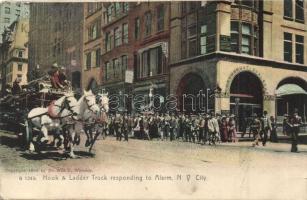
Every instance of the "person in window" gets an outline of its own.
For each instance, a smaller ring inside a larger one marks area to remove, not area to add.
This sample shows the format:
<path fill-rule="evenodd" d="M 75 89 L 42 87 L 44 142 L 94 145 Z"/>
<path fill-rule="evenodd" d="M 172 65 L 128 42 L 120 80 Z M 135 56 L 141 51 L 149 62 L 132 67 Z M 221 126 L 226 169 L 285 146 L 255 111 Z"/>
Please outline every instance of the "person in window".
<path fill-rule="evenodd" d="M 60 89 L 64 88 L 62 84 L 60 83 L 59 76 L 59 69 L 57 65 L 58 64 L 54 64 L 52 67 L 52 69 L 50 73 L 51 73 L 51 79 L 50 77 L 51 83 L 53 88 L 57 89 L 62 88 Z"/>
<path fill-rule="evenodd" d="M 22 90 L 21 86 L 20 85 L 20 79 L 18 78 L 17 77 L 13 83 L 12 90 L 11 90 L 13 95 L 20 93 Z"/>

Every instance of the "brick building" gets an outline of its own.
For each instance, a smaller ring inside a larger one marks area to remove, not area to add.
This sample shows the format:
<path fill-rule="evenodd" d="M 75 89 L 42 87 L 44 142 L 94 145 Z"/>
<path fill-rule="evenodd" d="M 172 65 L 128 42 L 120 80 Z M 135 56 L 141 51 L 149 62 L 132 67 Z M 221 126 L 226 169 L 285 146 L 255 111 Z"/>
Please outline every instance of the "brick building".
<path fill-rule="evenodd" d="M 306 2 L 298 0 L 274 1 L 254 1 L 249 1 L 172 2 L 171 14 L 170 49 L 170 93 L 178 95 L 178 108 L 190 112 L 209 109 L 217 112 L 237 114 L 238 118 L 238 127 L 243 127 L 243 120 L 255 113 L 260 114 L 266 109 L 270 115 L 279 117 L 284 114 L 293 112 L 294 107 L 298 107 L 301 116 L 306 119 L 306 102 L 307 80 L 306 64 L 307 60 L 306 31 Z M 208 106 L 202 107 L 196 102 L 192 108 L 191 99 L 185 102 L 181 99 L 183 94 L 198 94 L 200 90 L 211 95 L 208 99 Z"/>
<path fill-rule="evenodd" d="M 93 56 L 85 50 L 84 55 L 84 73 L 85 75 L 83 84 L 84 88 L 103 88 L 111 94 L 142 94 L 148 96 L 151 86 L 154 93 L 165 96 L 168 92 L 168 61 L 169 39 L 169 19 L 170 3 L 154 2 L 146 3 L 110 2 L 104 2 L 101 10 L 94 14 L 88 17 L 85 24 L 89 24 L 87 21 L 95 15 L 99 18 L 101 12 L 103 12 L 101 30 L 101 35 L 103 38 L 101 56 L 101 71 L 94 69 L 90 65 L 90 60 L 93 60 Z M 133 83 L 127 83 L 125 80 L 127 73 L 133 74 Z M 126 102 L 126 108 L 131 106 L 131 99 Z M 101 39 L 97 38 L 94 42 L 101 44 Z M 85 46 L 89 45 L 85 42 Z M 96 86 L 101 84 L 101 87 Z"/>
<path fill-rule="evenodd" d="M 82 50 L 83 32 L 83 3 L 30 3 L 30 21 L 29 44 L 29 72 L 29 77 L 31 80 L 36 78 L 41 75 L 46 74 L 52 64 L 56 63 L 60 66 L 64 66 L 66 69 L 67 78 L 71 81 L 74 88 L 81 88 L 81 82 Z"/>

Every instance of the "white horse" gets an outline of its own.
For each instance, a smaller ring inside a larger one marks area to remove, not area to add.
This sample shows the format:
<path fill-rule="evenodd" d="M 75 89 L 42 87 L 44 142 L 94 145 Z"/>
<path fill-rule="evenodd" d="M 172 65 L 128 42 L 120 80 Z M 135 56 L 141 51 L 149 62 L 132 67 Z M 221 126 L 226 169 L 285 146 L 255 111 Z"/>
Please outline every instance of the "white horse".
<path fill-rule="evenodd" d="M 46 108 L 42 107 L 32 109 L 28 114 L 27 119 L 27 135 L 29 139 L 29 150 L 34 151 L 35 149 L 33 143 L 32 133 L 33 131 L 32 127 L 37 129 L 41 131 L 41 135 L 39 135 L 38 139 L 40 138 L 39 142 L 45 143 L 49 142 L 48 131 L 55 131 L 58 135 L 61 127 L 60 121 L 65 118 L 70 117 L 76 118 L 74 117 L 80 114 L 77 108 L 77 101 L 72 94 L 67 94 L 62 97 L 54 101 Z"/>
<path fill-rule="evenodd" d="M 97 95 L 99 107 L 100 107 L 100 111 L 98 116 L 96 115 L 92 115 L 84 121 L 84 130 L 86 134 L 87 138 L 85 145 L 86 147 L 90 146 L 89 151 L 90 152 L 98 136 L 101 134 L 103 135 L 103 138 L 105 138 L 107 130 L 108 124 L 108 119 L 107 114 L 109 110 L 109 102 L 108 93 L 102 93 Z M 95 132 L 94 138 L 93 136 L 93 132 Z"/>
<path fill-rule="evenodd" d="M 73 151 L 74 147 L 75 144 L 79 144 L 80 140 L 80 133 L 84 127 L 80 127 L 76 128 L 79 124 L 78 122 L 85 123 L 83 122 L 94 115 L 98 116 L 100 110 L 98 105 L 96 103 L 96 98 L 94 94 L 90 91 L 89 92 L 85 91 L 82 97 L 78 100 L 76 108 L 78 115 L 70 118 L 66 118 L 65 122 L 63 122 L 65 128 L 64 132 L 66 133 L 66 138 L 65 136 L 66 141 L 65 143 L 70 145 L 70 157 L 74 158 L 77 156 L 75 156 Z"/>

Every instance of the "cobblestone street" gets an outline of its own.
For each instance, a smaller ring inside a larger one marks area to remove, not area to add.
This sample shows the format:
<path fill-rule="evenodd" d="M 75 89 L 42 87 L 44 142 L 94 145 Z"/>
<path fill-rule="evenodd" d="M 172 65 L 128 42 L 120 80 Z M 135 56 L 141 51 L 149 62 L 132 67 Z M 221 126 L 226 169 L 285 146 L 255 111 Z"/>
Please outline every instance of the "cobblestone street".
<path fill-rule="evenodd" d="M 89 192 L 93 188 L 102 186 L 106 192 L 100 195 L 111 198 L 121 198 L 125 197 L 138 198 L 145 194 L 150 198 L 159 198 L 167 195 L 171 198 L 191 198 L 191 194 L 196 198 L 233 198 L 237 199 L 264 198 L 273 194 L 275 199 L 307 199 L 307 173 L 306 169 L 307 163 L 307 145 L 299 145 L 299 153 L 290 153 L 290 144 L 282 143 L 270 143 L 265 147 L 260 146 L 253 149 L 250 142 L 241 142 L 233 144 L 220 144 L 216 146 L 212 146 L 181 142 L 136 140 L 132 139 L 127 142 L 118 142 L 112 136 L 105 140 L 99 139 L 94 148 L 95 155 L 88 154 L 82 142 L 76 149 L 77 159 L 67 159 L 57 151 L 45 152 L 41 155 L 27 153 L 17 146 L 15 137 L 6 133 L 1 133 L 1 165 L 5 172 L 2 177 L 2 193 L 8 196 L 14 194 L 6 186 L 5 181 L 16 181 L 13 177 L 21 173 L 33 174 L 33 179 L 45 181 L 44 186 L 52 187 L 51 196 L 65 191 L 65 187 L 55 187 L 51 184 L 58 180 L 52 180 L 58 173 L 69 174 L 71 180 L 87 178 L 90 184 L 73 184 L 69 186 L 72 191 L 80 192 L 80 197 L 89 198 L 80 190 Z M 41 187 L 38 182 L 24 181 L 16 186 L 16 191 L 28 186 Z M 144 180 L 119 181 L 118 176 L 129 176 L 142 177 Z M 131 191 L 127 193 L 115 192 L 117 187 L 123 191 L 134 186 L 135 192 Z M 50 170 L 46 175 L 36 174 L 40 169 Z M 36 190 L 37 196 L 41 198 L 45 190 Z M 107 181 L 101 182 L 102 178 L 107 176 Z M 230 187 L 218 187 L 222 184 Z M 69 192 L 67 198 L 73 197 Z M 152 179 L 147 181 L 146 176 Z M 116 176 L 111 179 L 111 175 Z M 276 190 L 280 191 L 275 194 Z M 82 138 L 83 143 L 85 138 Z"/>

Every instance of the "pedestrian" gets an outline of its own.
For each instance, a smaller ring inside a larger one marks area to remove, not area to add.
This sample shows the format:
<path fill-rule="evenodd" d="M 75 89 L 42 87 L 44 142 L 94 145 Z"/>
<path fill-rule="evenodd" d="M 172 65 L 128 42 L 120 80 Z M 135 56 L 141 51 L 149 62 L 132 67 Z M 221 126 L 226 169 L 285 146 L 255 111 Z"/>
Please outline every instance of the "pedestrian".
<path fill-rule="evenodd" d="M 121 130 L 124 137 L 124 140 L 128 142 L 128 117 L 125 115 L 123 115 Z"/>
<path fill-rule="evenodd" d="M 164 134 L 163 134 L 166 140 L 167 140 L 167 139 L 170 135 L 170 121 L 171 119 L 168 113 L 167 113 L 164 119 Z"/>
<path fill-rule="evenodd" d="M 298 136 L 300 129 L 301 124 L 302 126 L 302 120 L 300 116 L 298 114 L 298 109 L 294 109 L 294 113 L 293 114 L 290 118 L 289 122 L 290 126 L 290 130 L 292 143 L 291 148 L 291 152 L 298 152 L 298 147 L 297 149 L 298 141 Z"/>
<path fill-rule="evenodd" d="M 270 119 L 272 130 L 271 128 L 270 140 L 271 142 L 278 143 L 277 129 L 277 125 L 276 120 L 272 115 L 270 118 Z"/>
<path fill-rule="evenodd" d="M 258 118 L 256 113 L 254 113 L 253 116 L 253 118 L 250 124 L 250 129 L 252 133 L 254 136 L 254 141 L 252 145 L 254 147 L 259 145 L 260 134 L 261 128 L 261 122 Z"/>
<path fill-rule="evenodd" d="M 221 130 L 220 128 L 221 134 L 221 138 L 222 142 L 227 142 L 228 140 L 228 134 L 229 130 L 228 123 L 226 121 L 226 116 L 224 116 L 226 115 L 222 116 L 221 125 Z"/>
<path fill-rule="evenodd" d="M 217 141 L 219 142 L 221 141 L 220 132 L 220 127 L 218 115 L 216 115 L 213 111 L 212 113 L 212 121 L 214 128 L 215 136 Z"/>
<path fill-rule="evenodd" d="M 149 118 L 148 116 L 144 116 L 143 119 L 143 130 L 144 128 L 143 133 L 143 138 L 141 138 L 145 140 L 146 139 L 150 140 L 149 129 Z"/>
<path fill-rule="evenodd" d="M 233 115 L 231 115 L 229 119 L 228 126 L 229 131 L 228 134 L 228 141 L 231 142 L 236 142 L 236 129 L 235 116 Z"/>
<path fill-rule="evenodd" d="M 117 140 L 121 141 L 122 137 L 121 128 L 122 123 L 122 119 L 120 115 L 121 114 L 116 113 L 115 115 L 114 122 L 114 129 L 116 136 L 116 140 Z"/>
<path fill-rule="evenodd" d="M 272 129 L 270 120 L 268 116 L 267 115 L 267 111 L 265 111 L 264 110 L 263 115 L 261 119 L 262 127 L 262 131 L 261 131 L 263 136 L 262 138 L 262 142 L 263 146 L 265 146 L 270 133 Z"/>
<path fill-rule="evenodd" d="M 198 142 L 202 144 L 204 144 L 203 135 L 204 135 L 205 121 L 204 116 L 200 115 L 199 120 L 199 133 Z"/>
<path fill-rule="evenodd" d="M 128 127 L 128 133 L 130 136 L 134 136 L 132 135 L 133 133 L 133 129 L 134 123 L 133 118 L 129 113 L 128 115 L 127 123 Z"/>
<path fill-rule="evenodd" d="M 288 135 L 289 137 L 289 115 L 288 114 L 284 114 L 283 123 L 282 125 L 283 129 L 283 133 L 284 135 Z"/>

